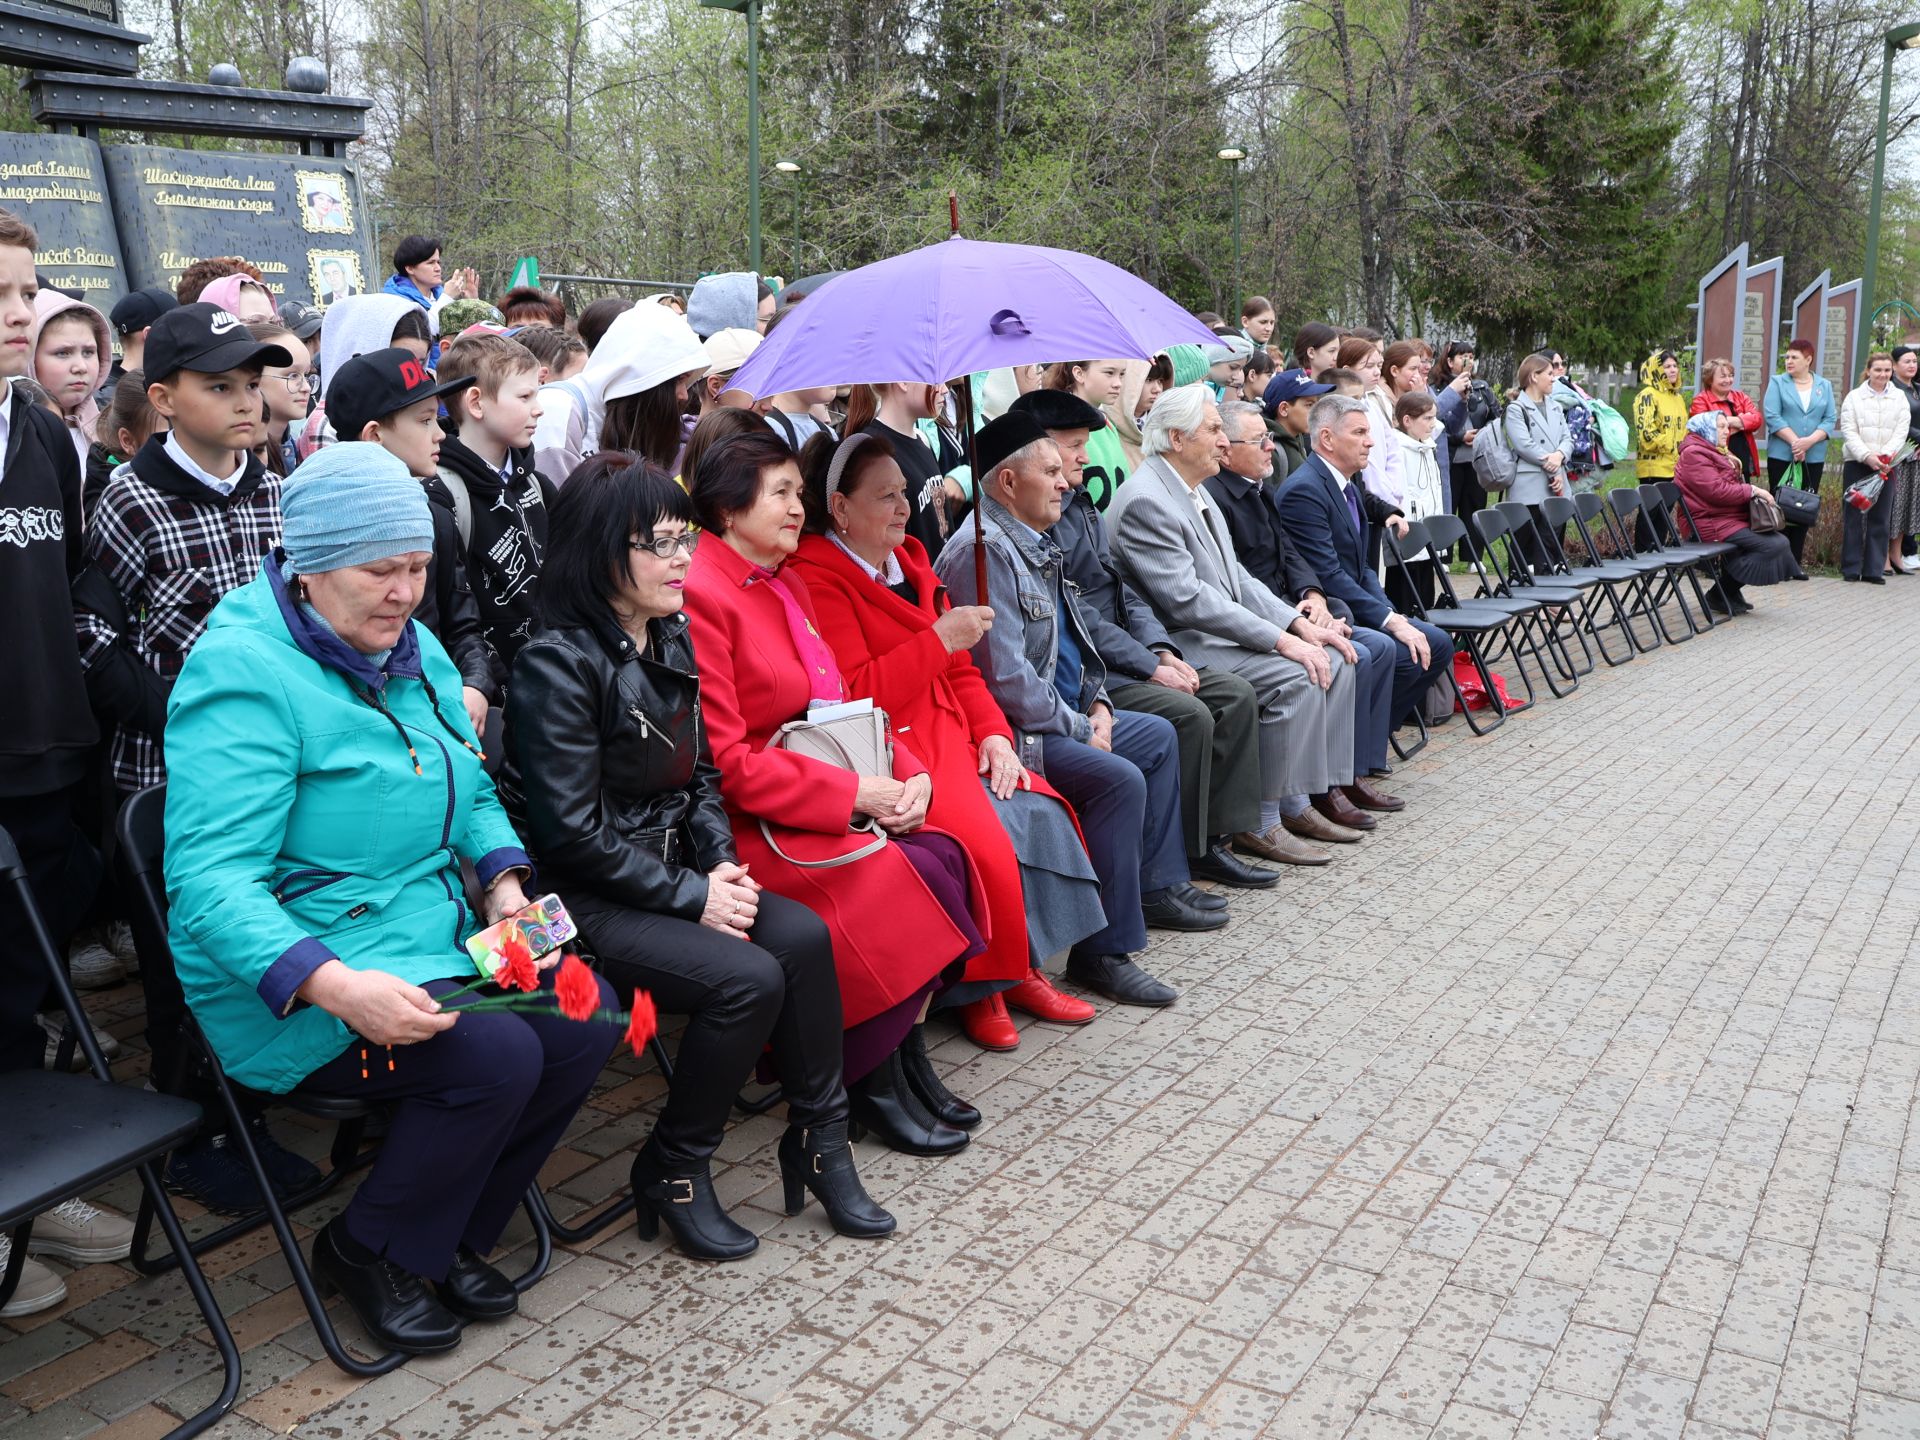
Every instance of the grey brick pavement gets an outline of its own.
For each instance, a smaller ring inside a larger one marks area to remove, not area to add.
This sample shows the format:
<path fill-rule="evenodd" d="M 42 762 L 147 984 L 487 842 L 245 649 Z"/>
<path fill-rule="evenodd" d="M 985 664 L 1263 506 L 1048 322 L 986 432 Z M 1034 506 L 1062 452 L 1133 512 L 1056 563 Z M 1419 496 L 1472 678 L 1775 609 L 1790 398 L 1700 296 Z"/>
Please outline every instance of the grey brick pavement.
<path fill-rule="evenodd" d="M 863 1174 L 903 1227 L 885 1244 L 832 1238 L 818 1211 L 779 1216 L 772 1117 L 740 1123 L 723 1146 L 719 1190 L 764 1242 L 747 1263 L 700 1267 L 620 1229 L 582 1253 L 563 1252 L 519 1318 L 370 1384 L 342 1378 L 324 1361 L 270 1245 L 219 1259 L 213 1268 L 248 1352 L 248 1399 L 220 1435 L 555 1436 L 1109 1437 L 1228 1436 L 1899 1440 L 1920 1436 L 1920 1166 L 1907 1138 L 1920 1064 L 1920 984 L 1903 973 L 1920 911 L 1919 686 L 1912 674 L 1920 578 L 1873 589 L 1825 581 L 1755 593 L 1759 613 L 1685 646 L 1598 676 L 1480 741 L 1455 722 L 1394 780 L 1413 808 L 1324 872 L 1292 872 L 1215 936 L 1162 938 L 1149 962 L 1184 992 L 1168 1012 L 1109 1011 L 1084 1031 L 1028 1026 L 1017 1053 L 987 1056 L 954 1037 L 935 1053 L 988 1118 L 966 1154 L 938 1163 L 861 1148 Z M 157 1435 L 212 1384 L 212 1358 L 175 1285 L 99 1266 L 74 1277 L 75 1300 L 0 1341 L 0 1430 L 10 1436 Z M 613 1073 L 549 1170 L 563 1215 L 613 1191 L 659 1097 L 656 1077 Z M 103 997 L 116 1028 L 138 1034 L 137 993 Z"/>

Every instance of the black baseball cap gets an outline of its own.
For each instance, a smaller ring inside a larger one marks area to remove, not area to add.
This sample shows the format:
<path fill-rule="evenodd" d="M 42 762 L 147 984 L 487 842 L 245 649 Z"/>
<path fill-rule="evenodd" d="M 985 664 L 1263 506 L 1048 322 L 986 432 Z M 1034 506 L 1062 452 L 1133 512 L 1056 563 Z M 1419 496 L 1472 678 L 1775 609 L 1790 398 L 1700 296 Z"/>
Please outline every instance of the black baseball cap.
<path fill-rule="evenodd" d="M 1107 428 L 1108 422 L 1100 410 L 1082 398 L 1067 391 L 1045 388 L 1031 391 L 1018 397 L 1009 408 L 1009 412 L 1028 415 L 1047 430 L 1067 430 L 1084 429 L 1092 433 Z"/>
<path fill-rule="evenodd" d="M 122 297 L 110 310 L 109 319 L 116 333 L 126 336 L 146 328 L 162 315 L 179 307 L 174 293 L 160 287 L 145 287 Z"/>
<path fill-rule="evenodd" d="M 1304 369 L 1290 369 L 1276 373 L 1268 383 L 1263 393 L 1262 404 L 1265 413 L 1270 419 L 1275 415 L 1280 404 L 1303 398 L 1315 397 L 1332 392 L 1335 386 L 1314 382 Z"/>
<path fill-rule="evenodd" d="M 217 374 L 238 369 L 292 364 L 291 355 L 282 345 L 254 340 L 246 325 L 231 313 L 209 302 L 197 302 L 167 311 L 150 324 L 143 359 L 143 375 L 149 383 L 166 380 L 182 369 L 205 374 Z"/>
<path fill-rule="evenodd" d="M 280 305 L 278 311 L 279 320 L 303 342 L 312 338 L 321 329 L 325 314 L 319 307 L 288 299 Z"/>
<path fill-rule="evenodd" d="M 466 388 L 476 383 L 478 376 L 470 375 L 439 383 L 425 365 L 409 351 L 400 347 L 391 347 L 357 356 L 342 365 L 326 386 L 325 401 L 327 418 L 340 440 L 357 439 L 368 422 L 381 420 L 415 403 Z"/>

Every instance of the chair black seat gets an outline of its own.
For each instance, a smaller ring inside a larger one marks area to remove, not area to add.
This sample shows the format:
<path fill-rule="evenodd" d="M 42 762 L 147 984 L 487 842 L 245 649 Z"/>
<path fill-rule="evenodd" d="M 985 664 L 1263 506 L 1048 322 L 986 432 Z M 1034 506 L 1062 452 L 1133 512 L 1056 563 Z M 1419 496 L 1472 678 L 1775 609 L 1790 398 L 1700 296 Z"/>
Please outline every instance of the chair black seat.
<path fill-rule="evenodd" d="M 192 1101 L 100 1081 L 92 1076 L 36 1071 L 0 1073 L 0 1111 L 6 1118 L 6 1143 L 0 1157 L 0 1231 L 12 1227 L 174 1148 L 197 1131 L 202 1121 L 202 1107 Z"/>
<path fill-rule="evenodd" d="M 1428 610 L 1427 618 L 1430 623 L 1445 631 L 1476 634 L 1500 630 L 1514 619 L 1512 612 L 1437 606 Z"/>

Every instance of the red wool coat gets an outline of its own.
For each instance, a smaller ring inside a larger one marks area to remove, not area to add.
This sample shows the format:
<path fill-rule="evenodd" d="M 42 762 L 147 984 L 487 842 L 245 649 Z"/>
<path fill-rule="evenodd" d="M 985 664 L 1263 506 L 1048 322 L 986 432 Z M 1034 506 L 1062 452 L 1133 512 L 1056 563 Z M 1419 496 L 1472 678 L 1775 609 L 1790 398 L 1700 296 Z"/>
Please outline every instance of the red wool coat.
<path fill-rule="evenodd" d="M 1753 497 L 1752 486 L 1744 480 L 1738 462 L 1701 436 L 1689 434 L 1680 446 L 1674 475 L 1696 523 L 1701 541 L 1721 542 L 1737 531 L 1751 527 L 1749 504 Z"/>
<path fill-rule="evenodd" d="M 1012 843 L 980 781 L 977 746 L 994 734 L 1012 741 L 1011 730 L 966 650 L 949 654 L 931 627 L 947 606 L 934 607 L 938 583 L 921 543 L 910 535 L 895 553 L 919 597 L 918 605 L 877 583 L 825 536 L 807 536 L 790 564 L 812 593 L 821 634 L 833 648 L 850 696 L 871 696 L 932 772 L 934 792 L 928 820 L 962 839 L 987 891 L 991 923 L 988 949 L 967 964 L 968 982 L 1025 979 L 1030 963 L 1022 881 Z M 1032 777 L 1034 789 L 1067 806 L 1037 773 Z"/>
<path fill-rule="evenodd" d="M 780 584 L 813 614 L 805 583 L 784 571 L 771 582 L 746 584 L 753 567 L 720 538 L 708 535 L 695 553 L 685 589 L 709 741 L 741 861 L 764 887 L 814 909 L 831 931 L 845 1025 L 851 1027 L 907 999 L 961 954 L 969 944 L 901 851 L 891 845 L 857 862 L 830 869 L 805 869 L 780 858 L 767 843 L 759 822 L 764 817 L 783 851 L 802 859 L 816 860 L 847 853 L 871 837 L 848 834 L 858 777 L 809 757 L 766 746 L 781 725 L 804 715 L 812 689 L 789 631 L 784 608 L 767 585 Z M 907 745 L 895 740 L 894 777 L 903 780 L 926 771 Z M 975 916 L 987 913 L 976 872 L 972 909 Z"/>

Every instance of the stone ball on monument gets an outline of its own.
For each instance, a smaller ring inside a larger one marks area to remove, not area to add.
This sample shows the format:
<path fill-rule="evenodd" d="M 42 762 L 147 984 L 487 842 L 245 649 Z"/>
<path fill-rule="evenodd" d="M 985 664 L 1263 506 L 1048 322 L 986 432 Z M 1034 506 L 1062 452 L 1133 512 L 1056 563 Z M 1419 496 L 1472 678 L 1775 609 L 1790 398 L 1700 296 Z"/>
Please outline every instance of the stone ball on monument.
<path fill-rule="evenodd" d="M 322 94 L 327 91 L 329 78 L 327 68 L 323 62 L 313 56 L 297 56 L 289 62 L 285 75 L 285 88 L 292 92 L 308 94 Z"/>
<path fill-rule="evenodd" d="M 237 66 L 231 63 L 221 63 L 213 66 L 208 75 L 208 84 L 220 86 L 237 87 L 243 85 L 243 78 Z"/>

